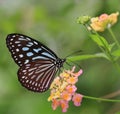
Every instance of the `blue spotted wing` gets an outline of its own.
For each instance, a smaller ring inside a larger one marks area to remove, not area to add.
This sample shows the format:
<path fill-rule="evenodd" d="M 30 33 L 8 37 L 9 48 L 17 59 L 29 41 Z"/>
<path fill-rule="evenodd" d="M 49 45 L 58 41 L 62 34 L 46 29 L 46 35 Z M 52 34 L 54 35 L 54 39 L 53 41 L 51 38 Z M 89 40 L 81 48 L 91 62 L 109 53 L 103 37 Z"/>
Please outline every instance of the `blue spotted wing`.
<path fill-rule="evenodd" d="M 39 42 L 25 35 L 14 33 L 15 34 L 10 34 L 7 36 L 6 43 L 8 48 L 11 53 L 11 55 L 14 60 L 19 67 L 20 67 L 18 71 L 18 79 L 24 87 L 32 91 L 37 92 L 43 92 L 47 90 L 52 82 L 56 73 L 57 73 L 58 69 L 62 67 L 64 62 L 65 62 L 65 59 L 62 59 L 58 58 L 56 54 L 46 46 Z"/>

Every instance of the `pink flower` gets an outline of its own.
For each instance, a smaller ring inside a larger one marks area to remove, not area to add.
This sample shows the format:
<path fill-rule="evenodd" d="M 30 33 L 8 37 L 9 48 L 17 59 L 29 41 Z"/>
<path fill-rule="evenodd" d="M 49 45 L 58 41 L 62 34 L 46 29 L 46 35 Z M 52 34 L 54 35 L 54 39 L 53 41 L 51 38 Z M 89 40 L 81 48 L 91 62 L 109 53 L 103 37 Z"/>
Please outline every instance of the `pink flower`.
<path fill-rule="evenodd" d="M 62 107 L 62 112 L 67 112 L 67 108 L 69 107 L 68 102 L 69 101 L 61 100 L 60 103 L 61 109 Z"/>
<path fill-rule="evenodd" d="M 75 70 L 75 66 L 74 66 L 71 71 L 67 71 L 68 73 L 76 77 L 80 76 L 83 72 L 83 70 L 81 68 L 78 72 L 74 73 Z"/>
<path fill-rule="evenodd" d="M 74 73 L 74 76 L 79 77 L 83 72 L 83 70 L 81 69 L 76 73 Z"/>
<path fill-rule="evenodd" d="M 108 14 L 104 14 L 106 13 L 103 14 L 99 16 L 99 21 L 103 21 L 107 19 L 108 18 Z"/>
<path fill-rule="evenodd" d="M 68 85 L 66 88 L 66 89 L 69 93 L 73 94 L 77 89 L 75 85 Z"/>
<path fill-rule="evenodd" d="M 82 101 L 83 95 L 76 93 L 76 95 L 75 93 L 73 97 L 72 100 L 73 101 L 75 106 L 80 106 Z"/>

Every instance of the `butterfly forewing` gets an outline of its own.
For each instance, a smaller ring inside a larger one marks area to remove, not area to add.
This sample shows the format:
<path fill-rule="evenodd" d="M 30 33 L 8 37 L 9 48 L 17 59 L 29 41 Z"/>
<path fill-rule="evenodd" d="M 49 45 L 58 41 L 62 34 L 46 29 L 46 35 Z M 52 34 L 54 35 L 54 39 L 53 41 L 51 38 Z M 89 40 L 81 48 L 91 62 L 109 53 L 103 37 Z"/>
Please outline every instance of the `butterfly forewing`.
<path fill-rule="evenodd" d="M 20 67 L 18 71 L 18 78 L 22 85 L 26 88 L 32 91 L 37 92 L 43 92 L 47 90 L 49 88 L 51 83 L 54 78 L 55 74 L 56 74 L 60 67 L 62 67 L 64 62 L 65 62 L 65 59 L 61 59 L 57 57 L 55 53 L 47 47 L 41 43 L 25 35 L 14 33 L 16 34 L 10 34 L 8 35 L 6 40 L 7 46 L 9 49 L 14 60 Z"/>
<path fill-rule="evenodd" d="M 7 45 L 15 62 L 20 66 L 21 66 L 30 62 L 35 61 L 41 59 L 49 59 L 56 60 L 57 58 L 57 57 L 54 52 L 46 47 L 46 46 L 39 42 L 27 36 L 19 34 L 11 34 L 7 36 L 7 41 L 6 39 Z"/>

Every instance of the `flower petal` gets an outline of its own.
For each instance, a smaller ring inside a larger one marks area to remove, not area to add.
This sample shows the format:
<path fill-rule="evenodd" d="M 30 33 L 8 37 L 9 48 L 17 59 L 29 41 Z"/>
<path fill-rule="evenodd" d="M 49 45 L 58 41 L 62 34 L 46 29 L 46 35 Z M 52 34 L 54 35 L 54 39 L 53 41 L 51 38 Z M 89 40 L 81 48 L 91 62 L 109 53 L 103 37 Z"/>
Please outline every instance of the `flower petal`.
<path fill-rule="evenodd" d="M 78 88 L 74 85 L 68 85 L 66 88 L 66 89 L 68 92 L 69 93 L 73 94 L 77 89 Z"/>
<path fill-rule="evenodd" d="M 73 101 L 75 106 L 80 106 L 82 101 L 83 95 L 77 93 L 75 94 L 74 95 L 72 101 Z"/>
<path fill-rule="evenodd" d="M 67 112 L 67 108 L 69 107 L 68 102 L 69 101 L 61 100 L 60 103 L 61 109 L 62 107 L 62 112 Z"/>
<path fill-rule="evenodd" d="M 90 26 L 93 30 L 101 32 L 103 32 L 106 28 L 111 27 L 111 25 L 115 24 L 117 22 L 119 13 L 117 12 L 118 13 L 113 13 L 109 15 L 107 14 L 102 14 L 98 17 L 95 17 L 91 18 L 91 22 Z"/>
<path fill-rule="evenodd" d="M 53 110 L 57 110 L 56 109 L 60 104 L 61 103 L 57 100 L 55 99 L 53 100 L 52 101 L 52 106 Z"/>
<path fill-rule="evenodd" d="M 63 91 L 61 94 L 61 98 L 64 100 L 69 101 L 71 100 L 72 95 L 66 91 Z"/>
<path fill-rule="evenodd" d="M 75 84 L 78 80 L 78 78 L 76 77 L 69 77 L 67 80 L 68 83 L 71 84 Z"/>

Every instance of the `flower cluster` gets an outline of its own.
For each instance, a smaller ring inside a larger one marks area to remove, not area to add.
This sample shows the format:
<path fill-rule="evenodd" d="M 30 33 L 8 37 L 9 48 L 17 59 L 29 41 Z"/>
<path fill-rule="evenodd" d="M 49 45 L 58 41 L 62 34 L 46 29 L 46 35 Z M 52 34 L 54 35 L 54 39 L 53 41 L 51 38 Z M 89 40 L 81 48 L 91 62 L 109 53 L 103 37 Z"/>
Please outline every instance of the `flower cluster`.
<path fill-rule="evenodd" d="M 116 23 L 118 19 L 119 12 L 115 12 L 117 13 L 113 13 L 109 15 L 107 14 L 103 14 L 98 17 L 95 17 L 91 18 L 91 22 L 90 26 L 91 26 L 93 30 L 101 32 L 105 30 L 105 29 L 110 27 Z"/>
<path fill-rule="evenodd" d="M 82 99 L 83 95 L 82 95 L 78 93 L 76 93 L 77 87 L 76 88 L 75 84 L 78 80 L 78 78 L 82 73 L 84 71 L 80 70 L 79 72 L 75 73 L 74 72 L 75 68 L 74 66 L 70 72 L 70 70 L 66 70 L 61 73 L 59 77 L 56 77 L 51 85 L 50 90 L 51 88 L 51 94 L 49 98 L 48 97 L 48 101 L 52 101 L 52 107 L 54 111 L 58 106 L 61 106 L 62 110 L 62 112 L 66 112 L 68 107 L 69 107 L 69 104 L 68 104 L 70 100 L 72 100 L 75 106 L 80 106 Z"/>

